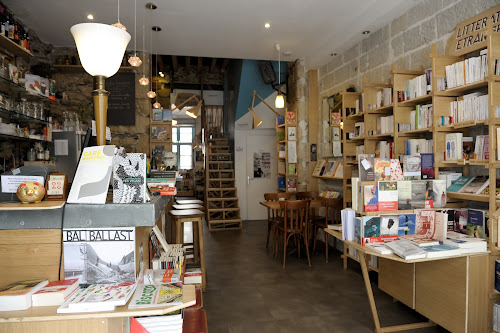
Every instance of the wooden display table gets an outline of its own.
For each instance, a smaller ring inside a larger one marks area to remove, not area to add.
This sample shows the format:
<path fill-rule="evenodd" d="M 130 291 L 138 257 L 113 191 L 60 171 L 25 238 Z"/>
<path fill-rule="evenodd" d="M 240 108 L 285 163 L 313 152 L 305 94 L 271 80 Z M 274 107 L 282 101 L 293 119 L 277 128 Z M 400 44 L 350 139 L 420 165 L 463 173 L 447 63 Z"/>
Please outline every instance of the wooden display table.
<path fill-rule="evenodd" d="M 191 285 L 184 285 L 183 290 L 183 304 L 157 308 L 147 309 L 128 309 L 128 304 L 125 306 L 117 307 L 115 311 L 109 312 L 82 313 L 64 314 L 57 314 L 56 310 L 59 306 L 39 307 L 32 307 L 28 310 L 18 311 L 0 312 L 0 332 L 45 332 L 49 333 L 58 332 L 70 332 L 74 333 L 85 332 L 107 333 L 112 332 L 124 332 L 125 322 L 130 317 L 163 315 L 196 304 L 195 286 Z"/>
<path fill-rule="evenodd" d="M 488 314 L 487 269 L 489 252 L 448 257 L 405 260 L 394 254 L 384 255 L 364 247 L 357 243 L 343 240 L 341 232 L 326 228 L 325 231 L 344 243 L 344 252 L 346 246 L 353 246 L 358 252 L 363 277 L 370 305 L 376 332 L 393 332 L 433 326 L 435 323 L 453 332 L 486 332 L 488 325 Z M 428 318 L 428 322 L 417 323 L 386 327 L 381 327 L 368 272 L 367 255 L 379 256 L 379 288 L 411 308 Z"/>
<path fill-rule="evenodd" d="M 280 209 L 280 205 L 279 202 L 281 201 L 262 201 L 259 203 L 267 208 L 274 209 L 272 210 Z M 317 208 L 322 207 L 322 203 L 321 200 L 317 199 L 313 199 L 315 200 L 310 200 L 310 208 Z"/>

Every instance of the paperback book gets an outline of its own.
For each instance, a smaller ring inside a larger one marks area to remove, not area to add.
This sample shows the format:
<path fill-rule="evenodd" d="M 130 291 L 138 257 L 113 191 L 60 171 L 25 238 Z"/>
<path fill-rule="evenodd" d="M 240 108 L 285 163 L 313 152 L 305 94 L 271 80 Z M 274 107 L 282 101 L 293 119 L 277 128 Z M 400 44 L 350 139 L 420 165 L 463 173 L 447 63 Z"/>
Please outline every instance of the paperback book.
<path fill-rule="evenodd" d="M 378 211 L 391 211 L 398 210 L 398 188 L 397 186 L 398 182 L 392 181 L 378 181 Z"/>
<path fill-rule="evenodd" d="M 313 176 L 320 176 L 321 171 L 326 160 L 322 159 L 321 159 L 317 161 L 315 168 L 313 172 Z"/>
<path fill-rule="evenodd" d="M 447 188 L 447 192 L 459 192 L 472 181 L 475 177 L 471 176 L 462 176 L 459 178 L 454 182 Z"/>
<path fill-rule="evenodd" d="M 413 234 L 411 235 L 407 235 L 401 236 L 401 239 L 407 240 L 412 242 L 414 244 L 419 247 L 426 247 L 435 245 L 439 245 L 439 241 L 435 239 L 428 238 L 422 235 Z"/>
<path fill-rule="evenodd" d="M 70 191 L 67 200 L 68 203 L 101 204 L 105 204 L 110 180 L 113 170 L 113 161 L 116 149 L 114 145 L 88 147 L 84 148 L 78 165 Z"/>
<path fill-rule="evenodd" d="M 364 193 L 363 197 L 364 201 L 364 210 L 365 212 L 378 211 L 378 186 L 376 185 L 365 185 L 364 188 Z"/>
<path fill-rule="evenodd" d="M 49 283 L 43 288 L 32 295 L 32 306 L 52 306 L 59 305 L 63 304 L 66 299 L 79 287 L 79 281 L 78 277 L 73 279 L 69 279 L 58 281 L 54 281 Z"/>
<path fill-rule="evenodd" d="M 380 225 L 381 223 L 380 231 L 380 235 L 383 236 L 398 236 L 399 226 L 399 216 L 397 215 L 381 215 L 380 218 Z"/>
<path fill-rule="evenodd" d="M 428 181 L 415 180 L 411 182 L 411 191 L 412 195 L 411 200 L 411 207 L 414 209 L 420 209 L 425 208 L 426 181 L 427 182 Z"/>
<path fill-rule="evenodd" d="M 489 184 L 489 178 L 485 177 L 476 177 L 469 182 L 468 182 L 466 186 L 465 186 L 459 191 L 460 193 L 473 194 L 480 194 Z"/>
<path fill-rule="evenodd" d="M 391 163 L 390 178 L 391 181 L 403 181 L 404 179 L 403 173 L 401 167 L 400 161 L 397 159 L 391 159 Z"/>
<path fill-rule="evenodd" d="M 375 180 L 374 169 L 374 155 L 372 154 L 360 154 L 358 155 L 359 167 L 359 172 L 360 180 L 363 181 L 373 181 Z"/>
<path fill-rule="evenodd" d="M 145 203 L 147 195 L 146 188 L 146 166 L 147 162 L 146 155 L 142 153 L 120 153 L 115 155 L 113 165 L 113 203 Z"/>
<path fill-rule="evenodd" d="M 456 256 L 461 254 L 462 252 L 460 248 L 458 247 L 446 244 L 440 244 L 436 245 L 430 246 L 423 248 L 426 253 L 426 257 L 429 258 L 435 258 L 452 256 Z"/>
<path fill-rule="evenodd" d="M 421 156 L 419 155 L 407 155 L 403 156 L 403 175 L 405 180 L 420 180 L 421 178 Z"/>
<path fill-rule="evenodd" d="M 34 279 L 30 280 L 27 280 L 15 282 L 4 286 L 0 286 L 0 311 L 9 311 L 26 310 L 32 306 L 32 295 L 41 289 L 48 284 L 48 281 L 44 279 Z"/>
<path fill-rule="evenodd" d="M 406 235 L 410 235 L 415 234 L 416 222 L 416 214 L 412 213 L 408 214 L 399 214 L 398 236 L 400 237 Z"/>
<path fill-rule="evenodd" d="M 183 303 L 183 290 L 182 283 L 171 283 L 167 284 L 154 284 L 146 285 L 142 284 L 137 287 L 137 290 L 134 295 L 128 306 L 129 309 L 162 307 L 181 304 Z"/>
<path fill-rule="evenodd" d="M 399 181 L 397 182 L 398 194 L 398 209 L 401 210 L 408 210 L 412 208 L 411 206 L 412 194 L 412 182 L 410 181 Z"/>
<path fill-rule="evenodd" d="M 436 212 L 433 210 L 418 210 L 416 213 L 416 230 L 415 234 L 422 236 L 426 238 L 433 238 L 435 233 L 436 227 Z"/>
<path fill-rule="evenodd" d="M 126 304 L 134 292 L 137 286 L 136 281 L 126 281 L 128 282 L 105 284 L 93 284 L 87 287 L 84 292 L 78 297 L 69 302 L 68 306 L 70 311 L 75 310 L 76 313 L 80 309 L 84 310 L 96 306 L 110 306 L 114 307 L 118 306 L 122 306 Z"/>
<path fill-rule="evenodd" d="M 419 156 L 421 156 L 421 175 L 422 179 L 426 180 L 427 179 L 435 179 L 434 164 L 434 154 L 432 153 L 423 153 Z"/>
<path fill-rule="evenodd" d="M 470 209 L 468 210 L 467 231 L 467 235 L 476 238 L 485 238 L 485 211 L 476 209 Z"/>
<path fill-rule="evenodd" d="M 424 258 L 426 257 L 426 253 L 419 247 L 414 244 L 409 240 L 401 239 L 402 240 L 397 240 L 386 244 L 386 246 L 390 248 L 395 254 L 401 257 L 406 260 L 410 260 Z"/>
<path fill-rule="evenodd" d="M 375 181 L 390 181 L 391 173 L 391 160 L 388 158 L 375 158 L 374 161 L 374 171 Z"/>
<path fill-rule="evenodd" d="M 454 229 L 452 230 L 455 232 L 463 234 L 467 234 L 467 230 L 468 214 L 468 209 L 466 208 L 464 209 L 455 209 Z"/>
<path fill-rule="evenodd" d="M 94 284 L 117 283 L 131 281 L 135 281 L 136 275 L 135 252 L 135 227 L 117 227 L 115 228 L 71 228 L 63 229 L 64 255 L 64 270 L 66 279 L 76 278 L 80 278 L 80 284 Z"/>

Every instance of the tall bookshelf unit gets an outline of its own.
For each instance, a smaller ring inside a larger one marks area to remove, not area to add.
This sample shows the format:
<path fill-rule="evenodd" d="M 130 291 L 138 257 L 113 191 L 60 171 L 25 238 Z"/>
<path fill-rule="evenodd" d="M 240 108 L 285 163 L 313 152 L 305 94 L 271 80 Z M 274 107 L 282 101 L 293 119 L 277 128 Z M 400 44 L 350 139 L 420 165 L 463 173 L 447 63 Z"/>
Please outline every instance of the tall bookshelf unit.
<path fill-rule="evenodd" d="M 289 142 L 295 142 L 295 156 L 297 156 L 297 128 L 295 120 L 292 121 L 286 116 L 293 113 L 293 119 L 296 119 L 296 115 L 294 111 L 285 111 L 284 123 L 278 125 L 278 119 L 276 123 L 276 128 L 278 165 L 277 171 L 278 175 L 278 192 L 295 192 L 297 184 L 297 172 L 296 163 L 290 163 L 289 148 Z M 280 186 L 280 179 L 285 178 L 284 187 Z M 295 134 L 293 138 L 289 136 L 289 131 L 293 131 Z M 291 189 L 289 185 L 295 182 L 295 187 Z M 295 173 L 290 171 L 295 170 Z M 281 158 L 280 155 L 280 150 L 281 152 Z"/>
<path fill-rule="evenodd" d="M 364 143 L 364 136 L 353 139 L 348 139 L 348 133 L 354 132 L 355 123 L 358 122 L 363 121 L 364 117 L 363 113 L 359 113 L 355 114 L 353 111 L 356 107 L 356 102 L 359 98 L 360 94 L 357 92 L 350 92 L 345 89 L 340 93 L 341 99 L 342 135 L 344 179 L 342 189 L 343 187 L 344 208 L 348 208 L 352 207 L 352 188 L 351 177 L 358 172 L 357 171 L 356 147 Z"/>
<path fill-rule="evenodd" d="M 414 138 L 433 139 L 432 151 L 435 159 L 435 179 L 439 178 L 439 172 L 447 168 L 459 168 L 465 176 L 471 173 L 488 175 L 490 179 L 490 190 L 488 195 L 448 193 L 447 208 L 472 207 L 481 208 L 482 205 L 490 204 L 487 212 L 489 232 L 489 254 L 457 258 L 414 265 L 395 263 L 388 260 L 381 260 L 379 270 L 379 288 L 429 318 L 435 318 L 438 324 L 452 331 L 462 332 L 478 329 L 482 331 L 493 331 L 493 304 L 500 299 L 500 293 L 495 288 L 495 261 L 500 259 L 500 248 L 498 244 L 498 221 L 500 217 L 500 198 L 497 198 L 495 189 L 498 171 L 500 167 L 500 154 L 497 150 L 497 131 L 500 127 L 500 118 L 495 118 L 495 107 L 500 108 L 500 75 L 494 75 L 494 62 L 500 58 L 500 32 L 493 33 L 490 29 L 486 34 L 487 38 L 488 76 L 483 80 L 444 90 L 437 90 L 439 80 L 446 77 L 445 67 L 467 58 L 468 54 L 458 55 L 438 54 L 436 45 L 432 45 L 430 56 L 432 63 L 432 91 L 425 95 L 399 102 L 397 92 L 407 90 L 407 81 L 424 74 L 423 69 L 417 70 L 398 69 L 395 64 L 392 69 L 393 95 L 393 104 L 373 109 L 369 107 L 377 90 L 390 85 L 374 84 L 363 81 L 363 113 L 347 114 L 344 107 L 350 102 L 354 103 L 358 94 L 342 92 L 343 102 L 343 111 L 344 207 L 350 207 L 353 188 L 350 185 L 350 178 L 357 167 L 356 154 L 356 146 L 365 144 L 365 153 L 374 155 L 377 141 L 394 139 L 394 159 L 406 155 L 406 140 Z M 465 136 L 489 135 L 489 159 L 452 160 L 444 160 L 446 133 L 462 132 Z M 450 116 L 450 103 L 466 95 L 475 92 L 488 92 L 488 119 L 470 121 L 439 127 L 440 116 Z M 410 112 L 415 110 L 417 105 L 432 104 L 432 123 L 430 127 L 404 131 L 398 131 L 398 123 L 410 123 Z M 394 114 L 394 133 L 374 134 L 377 117 Z M 355 122 L 365 122 L 365 131 L 360 137 L 352 139 L 347 138 L 349 132 L 353 132 Z M 408 211 L 388 212 L 360 213 L 364 216 L 397 213 L 408 213 Z M 412 288 L 397 283 L 406 277 L 414 281 Z M 451 299 L 455 299 L 454 313 L 445 310 Z M 456 296 L 451 297 L 448 286 L 457 284 Z M 344 260 L 354 257 L 347 250 L 344 254 Z M 451 281 L 445 276 L 455 276 Z"/>

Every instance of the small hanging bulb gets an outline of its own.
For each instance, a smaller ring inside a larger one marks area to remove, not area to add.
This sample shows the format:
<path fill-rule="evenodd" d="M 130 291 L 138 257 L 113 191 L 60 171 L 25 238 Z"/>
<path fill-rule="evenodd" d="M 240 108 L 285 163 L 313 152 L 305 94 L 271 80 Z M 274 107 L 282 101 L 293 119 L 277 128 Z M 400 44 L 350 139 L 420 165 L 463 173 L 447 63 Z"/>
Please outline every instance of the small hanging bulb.
<path fill-rule="evenodd" d="M 142 62 L 142 61 L 137 55 L 137 39 L 136 28 L 137 20 L 136 22 L 137 16 L 136 10 L 137 10 L 136 0 L 134 2 L 134 47 L 135 53 L 134 51 L 134 56 L 131 56 L 128 60 L 129 64 L 134 67 L 138 67 L 141 66 Z"/>
<path fill-rule="evenodd" d="M 118 22 L 114 24 L 111 25 L 118 28 L 119 28 L 125 31 L 127 30 L 125 26 L 122 23 L 121 25 L 120 18 L 120 1 L 118 0 Z"/>
<path fill-rule="evenodd" d="M 153 108 L 157 109 L 161 108 L 161 104 L 159 102 L 156 102 L 153 104 Z"/>
<path fill-rule="evenodd" d="M 147 86 L 149 83 L 149 79 L 143 75 L 143 77 L 139 79 L 139 84 L 143 86 Z"/>
<path fill-rule="evenodd" d="M 147 94 L 147 97 L 150 98 L 151 98 L 151 99 L 156 97 L 156 93 L 154 91 L 150 90 Z"/>

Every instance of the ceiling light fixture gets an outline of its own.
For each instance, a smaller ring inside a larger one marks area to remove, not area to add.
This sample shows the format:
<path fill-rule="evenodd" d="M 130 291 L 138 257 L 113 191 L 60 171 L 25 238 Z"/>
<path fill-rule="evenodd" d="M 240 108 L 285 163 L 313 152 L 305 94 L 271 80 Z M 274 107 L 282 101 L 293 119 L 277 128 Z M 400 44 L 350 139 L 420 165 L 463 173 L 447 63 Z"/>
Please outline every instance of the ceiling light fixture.
<path fill-rule="evenodd" d="M 281 90 L 280 71 L 280 53 L 281 55 L 280 48 L 280 44 L 276 42 L 275 47 L 278 52 L 279 57 L 278 64 L 278 95 L 276 96 L 275 105 L 276 108 L 284 108 L 284 98 L 282 94 L 281 95 Z"/>
<path fill-rule="evenodd" d="M 370 33 L 370 31 L 368 30 L 366 30 L 361 33 L 365 35 L 366 35 Z"/>
<path fill-rule="evenodd" d="M 173 105 L 172 111 L 175 111 L 176 109 L 181 110 L 184 105 L 188 102 L 193 99 L 197 102 L 197 105 L 188 110 L 185 111 L 187 115 L 193 118 L 197 118 L 201 107 L 203 102 L 203 101 L 198 99 L 197 95 L 193 95 L 183 102 L 178 105 L 179 106 Z"/>
<path fill-rule="evenodd" d="M 174 119 L 172 119 L 172 125 L 174 126 L 178 124 L 178 121 Z"/>
<path fill-rule="evenodd" d="M 145 57 L 146 46 L 145 45 L 145 11 L 143 8 L 143 18 L 142 22 L 143 22 L 142 28 L 143 32 L 143 56 L 144 56 L 146 61 L 149 60 L 149 57 Z M 139 84 L 143 86 L 147 86 L 149 83 L 149 79 L 145 76 L 145 72 L 146 66 L 144 66 L 142 79 L 141 77 L 139 80 Z"/>
<path fill-rule="evenodd" d="M 94 19 L 94 16 L 92 14 L 88 14 L 87 17 L 87 19 L 92 20 Z"/>
<path fill-rule="evenodd" d="M 137 12 L 136 14 L 137 7 L 136 0 L 134 0 L 134 56 L 131 56 L 128 60 L 129 64 L 134 67 L 138 67 L 142 65 L 142 61 L 137 55 L 137 41 L 136 26 L 137 20 L 136 22 L 137 16 Z"/>
<path fill-rule="evenodd" d="M 253 118 L 252 130 L 253 129 L 254 129 L 262 124 L 262 119 L 254 112 L 255 97 L 259 98 L 270 110 L 276 114 L 276 116 L 279 116 L 279 113 L 274 110 L 258 93 L 254 89 L 253 94 L 251 108 L 249 108 L 249 110 Z"/>
<path fill-rule="evenodd" d="M 160 77 L 165 77 L 165 74 L 164 73 L 160 71 L 159 74 Z"/>
<path fill-rule="evenodd" d="M 131 38 L 129 33 L 110 25 L 97 23 L 81 23 L 71 27 L 70 31 L 74 38 L 81 64 L 88 73 L 96 78 L 96 90 L 92 91 L 96 125 L 97 145 L 106 145 L 106 130 L 108 99 L 109 92 L 105 91 L 105 79 L 114 75 L 119 69 L 127 46 Z"/>
<path fill-rule="evenodd" d="M 159 72 L 158 71 L 158 37 L 156 33 L 155 38 L 155 46 L 156 50 L 155 63 L 155 73 Z M 157 109 L 161 108 L 161 104 L 158 101 L 158 94 L 156 94 L 156 99 L 154 105 L 153 103 L 153 107 Z M 156 26 L 152 27 L 153 31 L 157 32 L 161 31 L 161 28 Z M 157 80 L 157 85 L 158 83 L 158 78 Z M 152 78 L 154 77 L 152 76 L 151 76 Z"/>
<path fill-rule="evenodd" d="M 265 23 L 264 27 L 267 29 L 269 29 L 271 27 L 270 23 Z"/>
<path fill-rule="evenodd" d="M 153 48 L 152 39 L 152 31 L 154 30 L 151 30 L 150 37 L 151 45 L 150 60 L 151 58 L 150 67 L 150 74 L 151 72 L 150 78 L 151 76 L 150 85 L 150 90 L 147 94 L 147 97 L 151 99 L 155 98 L 156 97 L 156 93 L 153 91 L 152 86 L 153 77 L 152 72 L 153 74 L 152 63 Z M 150 22 L 152 22 L 152 10 L 154 10 L 157 8 L 156 5 L 152 4 L 153 3 L 148 3 L 145 7 L 151 10 L 150 17 Z"/>
<path fill-rule="evenodd" d="M 120 0 L 118 0 L 118 22 L 114 24 L 111 25 L 121 29 L 125 31 L 127 30 L 125 26 L 122 23 L 121 25 L 120 18 Z"/>

